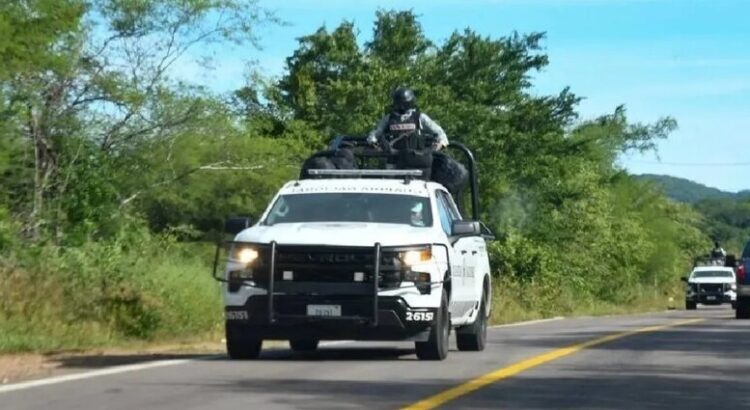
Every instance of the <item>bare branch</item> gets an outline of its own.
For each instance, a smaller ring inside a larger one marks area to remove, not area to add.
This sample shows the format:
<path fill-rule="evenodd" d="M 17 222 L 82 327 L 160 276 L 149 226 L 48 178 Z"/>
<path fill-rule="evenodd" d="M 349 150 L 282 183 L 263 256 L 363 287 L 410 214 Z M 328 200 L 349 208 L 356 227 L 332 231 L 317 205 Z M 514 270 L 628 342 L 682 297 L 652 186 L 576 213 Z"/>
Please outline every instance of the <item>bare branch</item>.
<path fill-rule="evenodd" d="M 187 177 L 198 171 L 205 170 L 254 170 L 263 169 L 266 165 L 242 166 L 226 166 L 227 161 L 221 161 L 192 168 L 175 176 L 150 185 L 148 188 L 138 191 L 121 201 L 120 208 L 122 208 L 135 199 L 144 193 L 148 192 L 158 187 L 159 187 L 174 183 Z"/>

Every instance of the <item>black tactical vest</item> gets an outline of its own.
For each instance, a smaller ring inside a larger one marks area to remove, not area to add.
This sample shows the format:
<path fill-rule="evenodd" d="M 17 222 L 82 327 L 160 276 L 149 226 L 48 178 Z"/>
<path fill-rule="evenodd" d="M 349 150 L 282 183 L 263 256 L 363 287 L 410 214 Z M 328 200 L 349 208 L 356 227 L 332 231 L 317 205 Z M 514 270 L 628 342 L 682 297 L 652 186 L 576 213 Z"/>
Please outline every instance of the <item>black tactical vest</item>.
<path fill-rule="evenodd" d="M 423 178 L 429 180 L 432 161 L 432 152 L 428 149 L 426 138 L 421 132 L 420 112 L 415 109 L 409 117 L 402 119 L 400 115 L 393 113 L 390 115 L 387 130 L 387 138 L 392 147 L 398 151 L 398 157 L 395 162 L 398 169 L 421 169 L 423 172 Z"/>
<path fill-rule="evenodd" d="M 400 150 L 409 149 L 421 150 L 425 148 L 425 140 L 421 133 L 420 112 L 417 110 L 413 110 L 412 115 L 404 119 L 398 113 L 391 113 L 389 117 L 388 128 L 387 126 L 388 141 L 393 143 L 393 148 Z"/>

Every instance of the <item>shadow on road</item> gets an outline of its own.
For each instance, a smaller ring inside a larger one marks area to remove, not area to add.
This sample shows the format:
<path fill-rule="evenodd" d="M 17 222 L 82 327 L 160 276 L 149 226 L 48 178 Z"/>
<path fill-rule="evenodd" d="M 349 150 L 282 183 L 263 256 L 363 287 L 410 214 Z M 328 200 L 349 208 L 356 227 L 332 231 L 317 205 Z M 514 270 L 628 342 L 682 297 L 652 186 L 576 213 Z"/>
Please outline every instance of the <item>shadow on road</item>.
<path fill-rule="evenodd" d="M 227 380 L 223 383 L 212 382 L 191 384 L 206 392 L 224 397 L 233 397 L 237 395 L 244 397 L 265 397 L 264 401 L 258 401 L 255 408 L 326 409 L 358 408 L 363 409 L 392 409 L 402 407 L 413 403 L 417 400 L 430 396 L 453 386 L 460 381 L 414 380 L 348 380 L 344 377 L 338 376 L 334 369 L 328 369 L 313 380 L 306 378 L 271 378 L 266 380 L 259 378 L 249 378 Z M 185 387 L 183 383 L 174 388 Z"/>
<path fill-rule="evenodd" d="M 400 360 L 417 360 L 416 357 L 407 357 L 414 355 L 414 349 L 380 347 L 360 348 L 355 347 L 343 348 L 329 348 L 324 347 L 312 352 L 293 352 L 289 350 L 264 351 L 258 361 L 377 361 Z"/>
<path fill-rule="evenodd" d="M 415 360 L 413 349 L 395 348 L 328 348 L 322 347 L 316 351 L 310 352 L 296 352 L 286 349 L 269 349 L 263 351 L 260 358 L 254 361 L 278 361 L 282 362 L 299 361 L 313 362 L 318 361 L 377 361 L 400 360 Z M 223 354 L 217 355 L 195 354 L 178 354 L 155 353 L 151 354 L 88 354 L 48 357 L 60 368 L 95 369 L 116 366 L 166 360 L 230 360 Z"/>
<path fill-rule="evenodd" d="M 94 369 L 115 366 L 135 364 L 147 362 L 166 360 L 191 359 L 198 359 L 208 357 L 204 354 L 169 354 L 156 353 L 152 354 L 95 354 L 87 355 L 85 354 L 59 357 L 55 356 L 49 359 L 57 363 L 59 368 L 77 368 Z"/>

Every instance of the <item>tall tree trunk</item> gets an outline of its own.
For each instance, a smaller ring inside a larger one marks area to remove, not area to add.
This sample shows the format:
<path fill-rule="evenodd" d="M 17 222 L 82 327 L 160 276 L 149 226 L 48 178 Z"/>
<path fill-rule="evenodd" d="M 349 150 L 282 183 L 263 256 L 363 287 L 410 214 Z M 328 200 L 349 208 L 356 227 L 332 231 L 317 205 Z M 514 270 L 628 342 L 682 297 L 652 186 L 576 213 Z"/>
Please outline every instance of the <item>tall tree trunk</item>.
<path fill-rule="evenodd" d="M 28 136 L 34 147 L 34 180 L 32 208 L 28 223 L 26 230 L 32 240 L 38 240 L 41 235 L 41 230 L 45 223 L 45 198 L 49 188 L 49 184 L 56 167 L 56 163 L 51 152 L 44 123 L 39 113 L 35 113 L 33 108 L 29 105 L 28 110 Z"/>
<path fill-rule="evenodd" d="M 40 143 L 39 139 L 37 121 L 33 108 L 30 104 L 28 107 L 28 136 L 34 147 L 34 182 L 32 208 L 28 223 L 29 224 L 26 229 L 32 240 L 38 240 L 41 222 L 40 220 L 44 203 L 44 193 L 43 182 L 44 178 L 43 161 L 43 148 Z"/>

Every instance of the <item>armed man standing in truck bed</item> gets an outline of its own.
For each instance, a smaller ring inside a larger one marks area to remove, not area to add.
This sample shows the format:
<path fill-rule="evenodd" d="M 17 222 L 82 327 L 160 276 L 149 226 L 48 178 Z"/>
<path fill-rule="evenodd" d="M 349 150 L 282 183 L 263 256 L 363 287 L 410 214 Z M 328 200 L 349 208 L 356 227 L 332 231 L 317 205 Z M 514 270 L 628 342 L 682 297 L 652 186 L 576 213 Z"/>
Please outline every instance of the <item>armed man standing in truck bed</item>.
<path fill-rule="evenodd" d="M 407 143 L 404 139 L 409 136 L 416 136 L 424 144 L 425 138 L 422 134 L 423 129 L 426 134 L 432 134 L 437 137 L 432 148 L 439 150 L 448 145 L 449 141 L 445 132 L 441 126 L 424 113 L 420 112 L 416 104 L 416 96 L 410 88 L 400 87 L 392 93 L 392 112 L 381 119 L 374 130 L 369 133 L 368 142 L 375 144 L 379 143 L 384 147 L 398 145 L 401 141 Z M 426 148 L 409 144 L 411 148 L 421 149 Z"/>

